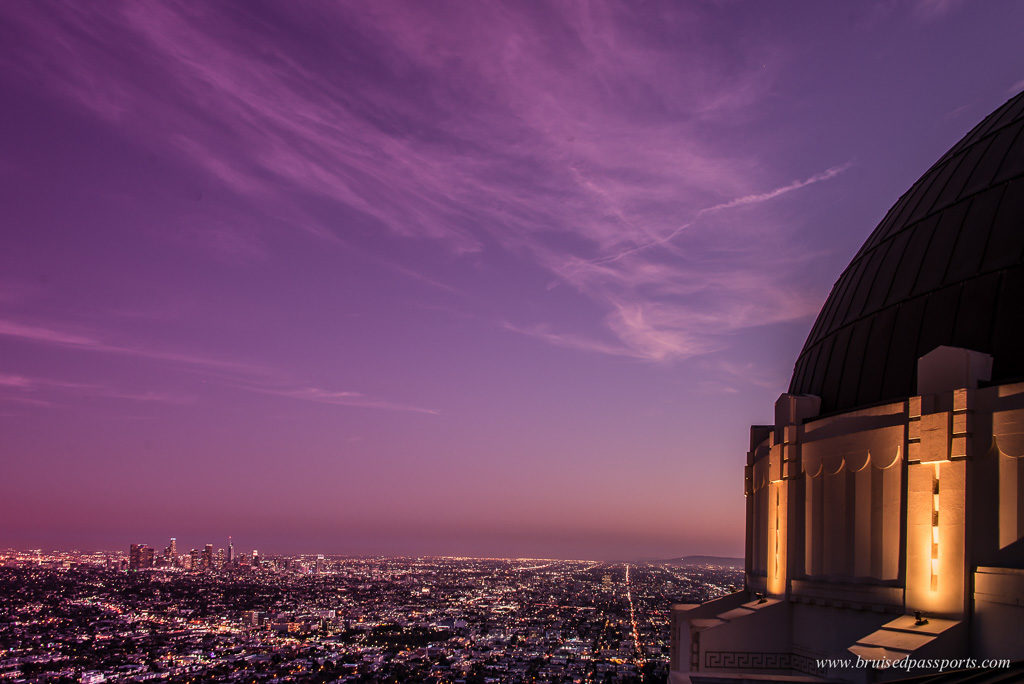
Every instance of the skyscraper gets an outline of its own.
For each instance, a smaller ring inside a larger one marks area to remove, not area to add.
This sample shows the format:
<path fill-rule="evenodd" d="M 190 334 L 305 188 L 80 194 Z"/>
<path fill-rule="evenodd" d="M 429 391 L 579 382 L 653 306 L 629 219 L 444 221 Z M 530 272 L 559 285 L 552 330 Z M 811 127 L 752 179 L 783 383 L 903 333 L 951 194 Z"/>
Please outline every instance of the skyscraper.
<path fill-rule="evenodd" d="M 131 544 L 129 550 L 129 570 L 136 571 L 142 569 L 154 567 L 154 549 L 145 544 Z"/>
<path fill-rule="evenodd" d="M 168 545 L 165 550 L 165 559 L 168 566 L 173 567 L 177 565 L 176 538 L 171 537 Z"/>
<path fill-rule="evenodd" d="M 130 544 L 129 553 L 129 569 L 133 571 L 140 569 L 142 560 L 142 549 L 146 546 L 143 544 L 138 544 L 134 543 Z"/>
<path fill-rule="evenodd" d="M 227 562 L 230 566 L 235 561 L 233 544 L 231 536 L 229 536 L 229 543 L 227 549 Z"/>

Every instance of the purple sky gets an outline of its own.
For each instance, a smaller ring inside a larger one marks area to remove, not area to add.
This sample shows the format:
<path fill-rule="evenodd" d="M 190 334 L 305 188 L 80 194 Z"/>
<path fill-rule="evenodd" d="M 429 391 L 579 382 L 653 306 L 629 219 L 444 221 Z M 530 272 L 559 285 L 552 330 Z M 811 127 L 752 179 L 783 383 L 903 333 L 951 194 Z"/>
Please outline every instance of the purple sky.
<path fill-rule="evenodd" d="M 180 548 L 233 538 L 242 549 L 351 553 L 519 555 L 604 558 L 743 553 L 742 471 L 749 424 L 768 422 L 814 316 L 838 274 L 895 199 L 971 126 L 1024 85 L 1024 4 L 1015 2 L 748 3 L 416 2 L 261 3 L 0 3 L 0 459 L 0 546 L 108 548 L 178 536 Z"/>

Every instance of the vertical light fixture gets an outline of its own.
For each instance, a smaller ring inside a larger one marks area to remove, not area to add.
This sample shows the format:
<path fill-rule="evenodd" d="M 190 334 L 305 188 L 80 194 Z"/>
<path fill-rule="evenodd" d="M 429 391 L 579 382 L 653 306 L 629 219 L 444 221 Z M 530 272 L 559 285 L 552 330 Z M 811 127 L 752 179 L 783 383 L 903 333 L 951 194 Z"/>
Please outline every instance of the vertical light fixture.
<path fill-rule="evenodd" d="M 938 558 L 939 538 L 939 483 L 940 463 L 934 462 L 934 473 L 932 481 L 932 517 L 931 540 L 931 590 L 936 591 L 938 587 L 938 576 L 939 562 Z"/>
<path fill-rule="evenodd" d="M 780 523 L 779 519 L 780 497 L 779 484 L 776 484 L 775 511 L 775 528 L 774 551 L 774 575 L 777 579 L 779 576 L 779 539 Z"/>

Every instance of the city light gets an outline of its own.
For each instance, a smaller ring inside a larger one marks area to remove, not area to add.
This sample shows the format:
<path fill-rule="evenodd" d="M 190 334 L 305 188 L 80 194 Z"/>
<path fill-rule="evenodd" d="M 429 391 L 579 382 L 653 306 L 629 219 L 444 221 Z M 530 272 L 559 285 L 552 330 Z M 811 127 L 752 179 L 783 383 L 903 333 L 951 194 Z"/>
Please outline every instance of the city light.
<path fill-rule="evenodd" d="M 0 591 L 11 598 L 0 605 L 0 678 L 71 678 L 82 682 L 169 680 L 179 681 L 301 679 L 313 673 L 338 682 L 417 681 L 664 681 L 668 672 L 669 605 L 679 602 L 701 602 L 722 596 L 743 580 L 738 566 L 691 565 L 679 561 L 642 563 L 453 557 L 357 558 L 312 554 L 290 556 L 237 552 L 231 562 L 211 544 L 185 552 L 173 541 L 160 550 L 135 542 L 124 551 L 95 553 L 26 551 L 0 552 Z"/>

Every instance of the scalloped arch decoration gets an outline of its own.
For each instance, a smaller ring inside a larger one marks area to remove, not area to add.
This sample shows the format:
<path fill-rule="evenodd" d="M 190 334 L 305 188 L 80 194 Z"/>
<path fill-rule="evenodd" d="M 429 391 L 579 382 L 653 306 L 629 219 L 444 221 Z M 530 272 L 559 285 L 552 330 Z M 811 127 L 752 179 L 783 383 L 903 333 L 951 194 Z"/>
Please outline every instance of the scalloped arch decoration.
<path fill-rule="evenodd" d="M 1017 460 L 1024 458 L 1024 434 L 1018 433 L 1010 433 L 1012 434 L 993 435 L 992 445 L 1002 457 Z"/>

